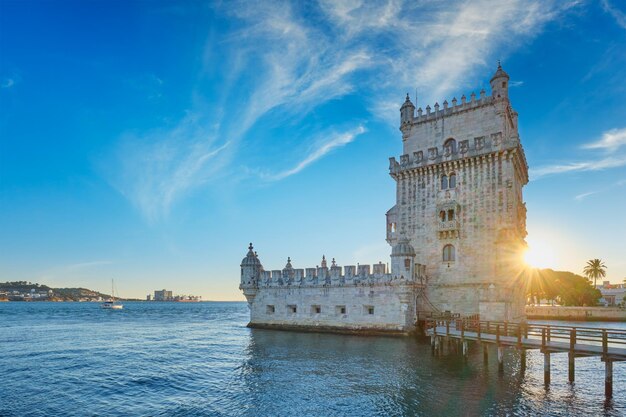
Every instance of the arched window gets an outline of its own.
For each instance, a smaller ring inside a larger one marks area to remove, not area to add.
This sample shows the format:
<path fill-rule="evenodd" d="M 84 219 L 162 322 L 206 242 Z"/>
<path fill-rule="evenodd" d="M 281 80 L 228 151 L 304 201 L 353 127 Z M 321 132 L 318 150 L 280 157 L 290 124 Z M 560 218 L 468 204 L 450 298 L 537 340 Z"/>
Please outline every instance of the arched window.
<path fill-rule="evenodd" d="M 443 210 L 442 210 L 439 215 L 440 215 L 440 218 L 443 223 L 446 219 L 446 212 Z"/>
<path fill-rule="evenodd" d="M 448 155 L 456 153 L 456 143 L 455 139 L 451 138 L 449 138 L 444 144 L 444 155 Z"/>
<path fill-rule="evenodd" d="M 452 209 L 448 210 L 448 216 L 447 220 L 450 221 L 454 220 L 454 211 L 455 210 Z"/>
<path fill-rule="evenodd" d="M 448 188 L 448 177 L 445 175 L 444 174 L 441 178 L 441 189 L 443 190 Z"/>
<path fill-rule="evenodd" d="M 453 173 L 451 173 L 449 179 L 449 188 L 451 188 L 451 189 L 456 187 L 456 175 Z"/>
<path fill-rule="evenodd" d="M 453 245 L 448 244 L 444 246 L 443 251 L 443 261 L 446 262 L 450 262 L 455 261 L 455 249 Z"/>

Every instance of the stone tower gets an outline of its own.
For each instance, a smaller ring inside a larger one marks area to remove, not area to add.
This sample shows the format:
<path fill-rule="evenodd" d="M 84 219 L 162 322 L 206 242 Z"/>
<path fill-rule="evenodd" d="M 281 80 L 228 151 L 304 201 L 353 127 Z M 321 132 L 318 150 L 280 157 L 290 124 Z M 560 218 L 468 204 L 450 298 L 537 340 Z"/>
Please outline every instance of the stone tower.
<path fill-rule="evenodd" d="M 387 214 L 387 240 L 393 248 L 409 245 L 415 252 L 414 263 L 425 265 L 426 288 L 418 309 L 445 311 L 464 315 L 479 314 L 486 320 L 520 320 L 524 317 L 525 291 L 522 260 L 526 233 L 526 210 L 521 190 L 528 181 L 527 164 L 518 133 L 517 114 L 511 105 L 508 95 L 509 77 L 499 64 L 490 82 L 491 96 L 482 90 L 477 98 L 473 92 L 469 100 L 463 95 L 459 103 L 455 97 L 450 104 L 446 101 L 416 112 L 408 95 L 400 110 L 403 151 L 399 162 L 390 157 L 390 174 L 397 184 L 396 204 Z"/>

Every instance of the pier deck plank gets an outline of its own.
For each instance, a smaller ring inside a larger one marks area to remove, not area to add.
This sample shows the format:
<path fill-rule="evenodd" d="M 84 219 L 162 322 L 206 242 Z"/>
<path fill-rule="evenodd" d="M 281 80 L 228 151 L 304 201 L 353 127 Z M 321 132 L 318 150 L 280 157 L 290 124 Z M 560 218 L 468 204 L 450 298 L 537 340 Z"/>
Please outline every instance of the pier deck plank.
<path fill-rule="evenodd" d="M 481 333 L 480 339 L 477 332 L 467 331 L 463 331 L 463 337 L 461 331 L 453 328 L 447 330 L 445 326 L 437 326 L 436 331 L 437 336 L 445 336 L 460 339 L 461 338 L 489 343 L 497 343 L 497 335 L 490 333 Z M 542 342 L 541 338 L 530 337 L 528 338 L 522 337 L 519 343 L 517 337 L 513 336 L 500 336 L 499 341 L 500 345 L 528 349 L 542 349 Z M 590 344 L 576 343 L 573 348 L 576 356 L 602 356 L 604 352 L 601 344 Z M 570 352 L 570 344 L 566 342 L 556 341 L 550 340 L 545 343 L 545 348 L 543 352 L 547 353 Z M 607 353 L 606 358 L 615 361 L 622 361 L 626 360 L 626 348 L 611 346 L 610 341 L 607 348 Z M 433 335 L 433 329 L 427 329 L 427 335 Z"/>

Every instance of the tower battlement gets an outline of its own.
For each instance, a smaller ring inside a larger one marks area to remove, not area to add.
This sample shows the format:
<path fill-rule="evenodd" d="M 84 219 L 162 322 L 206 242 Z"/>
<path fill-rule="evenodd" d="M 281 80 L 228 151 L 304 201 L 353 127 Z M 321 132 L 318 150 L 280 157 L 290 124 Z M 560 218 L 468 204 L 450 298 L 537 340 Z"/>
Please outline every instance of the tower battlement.
<path fill-rule="evenodd" d="M 292 268 L 290 257 L 287 266 L 281 270 L 261 270 L 257 279 L 244 279 L 241 283 L 242 288 L 254 288 L 271 287 L 280 288 L 303 287 L 318 287 L 343 286 L 392 285 L 407 281 L 420 282 L 425 281 L 425 265 L 416 265 L 415 274 L 411 275 L 402 272 L 390 273 L 387 265 L 381 262 L 372 265 L 364 264 L 340 266 L 335 264 L 334 258 L 331 267 Z"/>
<path fill-rule="evenodd" d="M 428 104 L 423 110 L 421 106 L 405 121 L 414 124 L 418 124 L 433 120 L 454 114 L 468 111 L 500 101 L 504 101 L 509 99 L 498 97 L 491 95 L 487 96 L 484 89 L 480 91 L 478 99 L 475 92 L 470 93 L 469 101 L 465 95 L 461 96 L 460 101 L 455 97 L 449 102 L 445 99 L 440 107 L 437 101 L 432 107 Z"/>

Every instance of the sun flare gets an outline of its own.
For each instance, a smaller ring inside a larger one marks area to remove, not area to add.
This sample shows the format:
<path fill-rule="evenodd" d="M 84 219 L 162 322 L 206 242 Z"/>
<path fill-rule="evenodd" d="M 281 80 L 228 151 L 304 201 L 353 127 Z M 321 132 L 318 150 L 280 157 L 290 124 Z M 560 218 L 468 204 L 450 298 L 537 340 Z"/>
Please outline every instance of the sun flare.
<path fill-rule="evenodd" d="M 550 245 L 543 242 L 529 242 L 527 250 L 524 255 L 524 260 L 526 264 L 534 268 L 554 268 L 556 264 L 556 258 L 553 250 Z"/>

